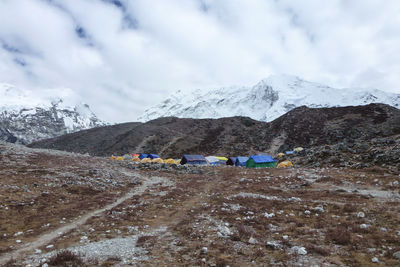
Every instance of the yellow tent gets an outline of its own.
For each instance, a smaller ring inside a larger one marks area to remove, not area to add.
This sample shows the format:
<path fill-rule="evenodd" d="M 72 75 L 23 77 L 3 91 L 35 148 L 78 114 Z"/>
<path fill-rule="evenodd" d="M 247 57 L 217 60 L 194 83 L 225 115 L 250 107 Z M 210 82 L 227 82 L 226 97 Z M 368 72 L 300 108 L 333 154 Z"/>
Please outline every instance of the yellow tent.
<path fill-rule="evenodd" d="M 180 164 L 181 163 L 181 159 L 177 159 L 179 160 L 176 160 L 176 164 Z"/>
<path fill-rule="evenodd" d="M 137 157 L 135 157 L 131 160 L 135 162 L 140 162 L 140 159 Z"/>
<path fill-rule="evenodd" d="M 115 160 L 123 160 L 125 159 L 121 156 L 119 156 L 115 158 L 117 159 Z"/>
<path fill-rule="evenodd" d="M 149 158 L 144 158 L 139 162 L 144 163 L 150 163 L 151 161 L 151 159 Z"/>
<path fill-rule="evenodd" d="M 278 164 L 277 167 L 278 168 L 286 168 L 293 167 L 293 163 L 291 161 L 285 160 L 287 161 L 284 161 Z"/>
<path fill-rule="evenodd" d="M 294 149 L 296 152 L 299 152 L 305 149 L 301 147 L 298 147 Z"/>
<path fill-rule="evenodd" d="M 217 156 L 215 157 L 219 159 L 217 160 L 225 161 L 229 160 L 227 159 L 229 158 Z"/>
<path fill-rule="evenodd" d="M 112 155 L 110 158 L 110 160 L 115 160 L 116 158 L 116 157 Z"/>
<path fill-rule="evenodd" d="M 175 160 L 171 158 L 164 160 L 164 163 L 171 164 L 177 164 Z"/>
<path fill-rule="evenodd" d="M 285 154 L 281 152 L 279 153 L 278 154 L 279 157 L 284 157 L 285 155 Z"/>
<path fill-rule="evenodd" d="M 155 158 L 150 161 L 153 163 L 164 163 L 164 161 L 160 158 Z"/>

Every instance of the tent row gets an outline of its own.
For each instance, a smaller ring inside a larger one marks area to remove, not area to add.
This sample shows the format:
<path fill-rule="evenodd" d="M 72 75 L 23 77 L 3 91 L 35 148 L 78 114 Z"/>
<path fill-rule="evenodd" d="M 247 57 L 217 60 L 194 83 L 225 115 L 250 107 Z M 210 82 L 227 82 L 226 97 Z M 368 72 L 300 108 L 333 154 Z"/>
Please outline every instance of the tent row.
<path fill-rule="evenodd" d="M 276 168 L 274 167 L 282 168 L 293 167 L 293 164 L 289 161 L 284 161 L 278 164 L 276 160 L 272 156 L 268 155 L 264 155 L 258 154 L 260 155 L 252 155 L 248 157 L 244 156 L 233 157 L 227 158 L 223 157 L 211 156 L 205 157 L 201 155 L 184 155 L 181 161 L 182 165 L 186 164 L 197 165 L 209 165 L 207 164 L 216 165 L 228 165 L 240 167 L 255 168 Z"/>
<path fill-rule="evenodd" d="M 278 163 L 272 156 L 260 154 L 256 155 L 246 156 L 230 157 L 229 158 L 218 156 L 189 155 L 183 155 L 182 159 L 171 159 L 173 158 L 164 159 L 160 158 L 157 154 L 143 154 L 132 154 L 127 156 L 121 157 L 122 156 L 117 157 L 113 156 L 110 157 L 111 160 L 131 160 L 135 162 L 148 163 L 159 163 L 189 165 L 212 165 L 216 166 L 221 165 L 228 165 L 240 167 L 255 168 L 276 168 L 274 167 L 282 168 L 293 167 L 293 164 L 288 160 Z"/>

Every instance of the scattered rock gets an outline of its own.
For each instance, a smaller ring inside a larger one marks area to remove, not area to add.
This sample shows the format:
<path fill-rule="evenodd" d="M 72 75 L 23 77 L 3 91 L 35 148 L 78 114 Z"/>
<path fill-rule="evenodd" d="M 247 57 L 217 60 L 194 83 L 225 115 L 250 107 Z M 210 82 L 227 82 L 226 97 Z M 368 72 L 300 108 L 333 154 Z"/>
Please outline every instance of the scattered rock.
<path fill-rule="evenodd" d="M 307 209 L 304 213 L 307 215 L 310 215 L 312 213 L 308 210 Z"/>
<path fill-rule="evenodd" d="M 206 247 L 202 247 L 201 252 L 201 254 L 207 254 L 208 252 L 208 248 Z"/>
<path fill-rule="evenodd" d="M 357 215 L 358 218 L 364 218 L 365 217 L 365 213 L 363 212 L 358 212 Z"/>
<path fill-rule="evenodd" d="M 264 217 L 267 218 L 271 218 L 275 216 L 275 215 L 276 214 L 272 213 L 265 212 Z"/>
<path fill-rule="evenodd" d="M 47 244 L 46 249 L 50 249 L 54 248 L 54 245 L 52 244 L 49 245 L 48 246 Z"/>
<path fill-rule="evenodd" d="M 320 212 L 320 213 L 324 212 L 324 210 L 322 206 L 318 206 L 314 208 L 315 213 L 316 212 Z"/>
<path fill-rule="evenodd" d="M 252 237 L 251 236 L 248 242 L 250 244 L 258 244 L 258 243 L 257 239 L 256 239 Z"/>
<path fill-rule="evenodd" d="M 300 255 L 307 255 L 307 250 L 303 247 L 297 246 L 295 246 L 291 248 L 292 253 L 294 253 Z"/>
<path fill-rule="evenodd" d="M 369 227 L 368 226 L 367 224 L 361 224 L 360 227 L 361 229 L 365 229 Z"/>
<path fill-rule="evenodd" d="M 378 263 L 379 261 L 380 260 L 376 257 L 374 257 L 370 260 L 374 263 Z"/>
<path fill-rule="evenodd" d="M 23 242 L 20 240 L 16 240 L 16 244 L 17 242 L 18 244 Z"/>
<path fill-rule="evenodd" d="M 266 247 L 268 248 L 277 249 L 281 249 L 284 247 L 276 241 L 267 241 L 266 243 Z"/>
<path fill-rule="evenodd" d="M 34 252 L 35 254 L 39 254 L 43 252 L 39 249 L 35 249 Z"/>
<path fill-rule="evenodd" d="M 393 257 L 400 260 L 400 251 L 396 251 L 398 252 L 393 253 Z"/>

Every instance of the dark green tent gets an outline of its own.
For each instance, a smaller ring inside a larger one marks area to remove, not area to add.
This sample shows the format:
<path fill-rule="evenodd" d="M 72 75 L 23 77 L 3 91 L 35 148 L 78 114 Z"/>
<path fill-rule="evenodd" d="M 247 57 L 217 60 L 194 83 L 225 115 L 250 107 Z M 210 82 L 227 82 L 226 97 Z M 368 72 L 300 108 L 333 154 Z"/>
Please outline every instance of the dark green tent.
<path fill-rule="evenodd" d="M 267 155 L 252 155 L 254 156 L 250 156 L 246 163 L 246 167 L 249 168 L 275 168 L 276 166 L 276 162 L 271 156 Z"/>

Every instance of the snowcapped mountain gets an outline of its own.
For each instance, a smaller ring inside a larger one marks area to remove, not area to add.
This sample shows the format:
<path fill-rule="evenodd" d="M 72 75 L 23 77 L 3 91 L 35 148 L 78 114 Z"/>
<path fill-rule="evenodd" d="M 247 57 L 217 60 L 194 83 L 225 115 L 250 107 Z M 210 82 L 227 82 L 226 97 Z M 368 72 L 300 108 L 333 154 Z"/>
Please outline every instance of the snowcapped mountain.
<path fill-rule="evenodd" d="M 0 140 L 15 143 L 27 144 L 42 139 L 49 138 L 93 127 L 105 125 L 105 123 L 99 120 L 96 116 L 90 109 L 88 105 L 78 101 L 79 97 L 70 89 L 54 90 L 42 90 L 38 91 L 24 90 L 9 84 L 0 84 Z"/>
<path fill-rule="evenodd" d="M 148 121 L 159 117 L 174 116 L 184 118 L 216 118 L 236 116 L 247 116 L 260 121 L 271 121 L 275 119 L 296 107 L 302 106 L 315 107 L 330 107 L 364 105 L 372 103 L 384 103 L 395 107 L 400 108 L 400 94 L 390 93 L 375 89 L 337 89 L 320 84 L 306 81 L 294 76 L 282 75 L 275 75 L 263 80 L 251 87 L 240 87 L 236 86 L 224 88 L 208 90 L 199 90 L 188 93 L 184 93 L 179 91 L 161 103 L 145 111 L 138 119 L 140 121 Z"/>

